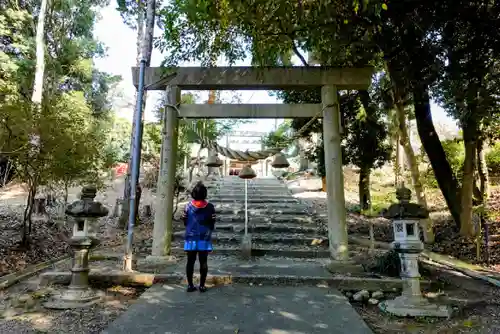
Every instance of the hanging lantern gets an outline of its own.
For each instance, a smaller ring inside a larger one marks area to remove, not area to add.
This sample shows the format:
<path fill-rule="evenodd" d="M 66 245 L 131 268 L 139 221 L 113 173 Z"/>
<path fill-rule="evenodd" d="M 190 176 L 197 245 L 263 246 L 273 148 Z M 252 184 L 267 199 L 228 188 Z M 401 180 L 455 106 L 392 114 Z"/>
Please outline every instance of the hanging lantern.
<path fill-rule="evenodd" d="M 217 155 L 212 155 L 208 157 L 206 164 L 207 167 L 221 167 L 223 164 L 223 162 L 219 159 Z"/>
<path fill-rule="evenodd" d="M 279 154 L 276 154 L 274 159 L 271 165 L 274 168 L 286 168 L 290 166 L 289 162 L 288 161 L 285 156 L 281 153 L 277 153 Z"/>
<path fill-rule="evenodd" d="M 255 172 L 251 167 L 252 166 L 248 165 L 244 167 L 243 167 L 239 173 L 238 176 L 242 179 L 252 179 L 256 177 L 256 173 Z"/>

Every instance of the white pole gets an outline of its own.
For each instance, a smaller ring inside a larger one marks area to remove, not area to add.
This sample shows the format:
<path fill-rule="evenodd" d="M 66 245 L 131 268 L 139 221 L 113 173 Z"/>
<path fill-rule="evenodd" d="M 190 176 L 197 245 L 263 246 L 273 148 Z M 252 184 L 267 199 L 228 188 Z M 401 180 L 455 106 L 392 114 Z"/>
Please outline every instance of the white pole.
<path fill-rule="evenodd" d="M 247 236 L 248 232 L 248 181 L 249 180 L 245 179 L 245 236 Z"/>

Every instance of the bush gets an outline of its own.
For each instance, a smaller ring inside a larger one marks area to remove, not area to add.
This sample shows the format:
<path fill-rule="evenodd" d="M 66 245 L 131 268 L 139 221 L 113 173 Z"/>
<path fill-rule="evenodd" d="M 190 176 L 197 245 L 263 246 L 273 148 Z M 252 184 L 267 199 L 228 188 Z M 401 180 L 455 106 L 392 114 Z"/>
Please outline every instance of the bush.
<path fill-rule="evenodd" d="M 447 140 L 441 141 L 444 150 L 448 161 L 453 172 L 459 182 L 461 182 L 462 176 L 462 171 L 465 155 L 465 151 L 462 139 L 453 139 L 451 140 Z M 426 171 L 422 175 L 422 182 L 426 187 L 435 188 L 439 188 L 432 168 L 429 163 Z M 427 156 L 424 156 L 422 160 L 428 162 Z M 422 153 L 425 155 L 425 152 Z"/>
<path fill-rule="evenodd" d="M 486 153 L 486 157 L 485 157 L 489 172 L 489 173 L 493 174 L 498 175 L 500 174 L 500 142 L 497 142 L 492 146 L 490 151 Z"/>

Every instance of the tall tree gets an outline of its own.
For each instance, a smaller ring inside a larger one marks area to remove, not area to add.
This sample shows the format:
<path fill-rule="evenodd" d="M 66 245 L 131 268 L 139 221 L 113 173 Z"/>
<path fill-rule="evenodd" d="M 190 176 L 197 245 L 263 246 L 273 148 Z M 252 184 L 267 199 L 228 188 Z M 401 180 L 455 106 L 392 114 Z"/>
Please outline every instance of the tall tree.
<path fill-rule="evenodd" d="M 474 235 L 475 231 L 472 221 L 473 197 L 475 181 L 474 175 L 477 167 L 478 146 L 484 139 L 484 131 L 491 123 L 497 111 L 499 101 L 497 92 L 500 84 L 499 78 L 500 34 L 494 27 L 500 27 L 500 5 L 496 3 L 484 2 L 461 1 L 457 4 L 453 3 L 443 7 L 440 17 L 447 18 L 441 29 L 443 56 L 445 63 L 444 74 L 440 82 L 440 92 L 441 100 L 446 110 L 458 120 L 463 130 L 463 141 L 465 149 L 465 157 L 462 174 L 462 185 L 460 194 L 461 214 L 461 234 L 466 235 Z"/>
<path fill-rule="evenodd" d="M 379 101 L 389 118 L 391 123 L 395 128 L 397 142 L 395 143 L 398 154 L 405 157 L 409 167 L 412 182 L 416 197 L 418 202 L 422 207 L 427 208 L 427 202 L 423 185 L 421 179 L 418 162 L 415 153 L 411 144 L 408 127 L 408 119 L 414 118 L 414 114 L 410 109 L 412 106 L 411 96 L 402 92 L 396 84 L 392 82 L 388 73 L 385 73 L 380 79 L 378 85 L 378 94 Z M 434 237 L 432 221 L 428 219 L 422 222 L 424 239 L 425 243 L 434 243 Z M 396 186 L 401 185 L 404 181 L 404 176 L 402 172 L 405 160 L 400 161 L 401 157 L 396 156 L 396 164 L 399 165 L 396 169 Z"/>
<path fill-rule="evenodd" d="M 29 195 L 23 227 L 23 243 L 27 242 L 30 229 L 31 206 L 38 186 L 61 181 L 61 177 L 86 178 L 103 167 L 101 153 L 95 148 L 102 145 L 105 137 L 101 122 L 105 119 L 107 106 L 105 99 L 107 86 L 101 84 L 109 77 L 93 69 L 92 58 L 103 53 L 101 46 L 93 37 L 93 29 L 101 1 L 65 0 L 39 3 L 9 1 L 0 5 L 0 44 L 2 61 L 0 78 L 0 111 L 1 115 L 0 140 L 8 147 L 9 157 L 14 165 L 17 178 L 29 185 Z M 37 142 L 36 149 L 32 149 L 32 142 Z"/>

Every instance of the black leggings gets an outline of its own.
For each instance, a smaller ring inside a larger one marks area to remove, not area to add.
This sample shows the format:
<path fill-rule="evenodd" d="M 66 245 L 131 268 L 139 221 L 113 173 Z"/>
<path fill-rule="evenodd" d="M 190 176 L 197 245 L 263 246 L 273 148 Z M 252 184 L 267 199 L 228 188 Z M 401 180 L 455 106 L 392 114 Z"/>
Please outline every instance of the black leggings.
<path fill-rule="evenodd" d="M 196 260 L 197 254 L 199 259 L 200 267 L 200 286 L 204 286 L 206 279 L 208 271 L 208 251 L 187 251 L 187 259 L 186 270 L 187 280 L 189 285 L 193 285 L 193 279 L 194 267 Z"/>

